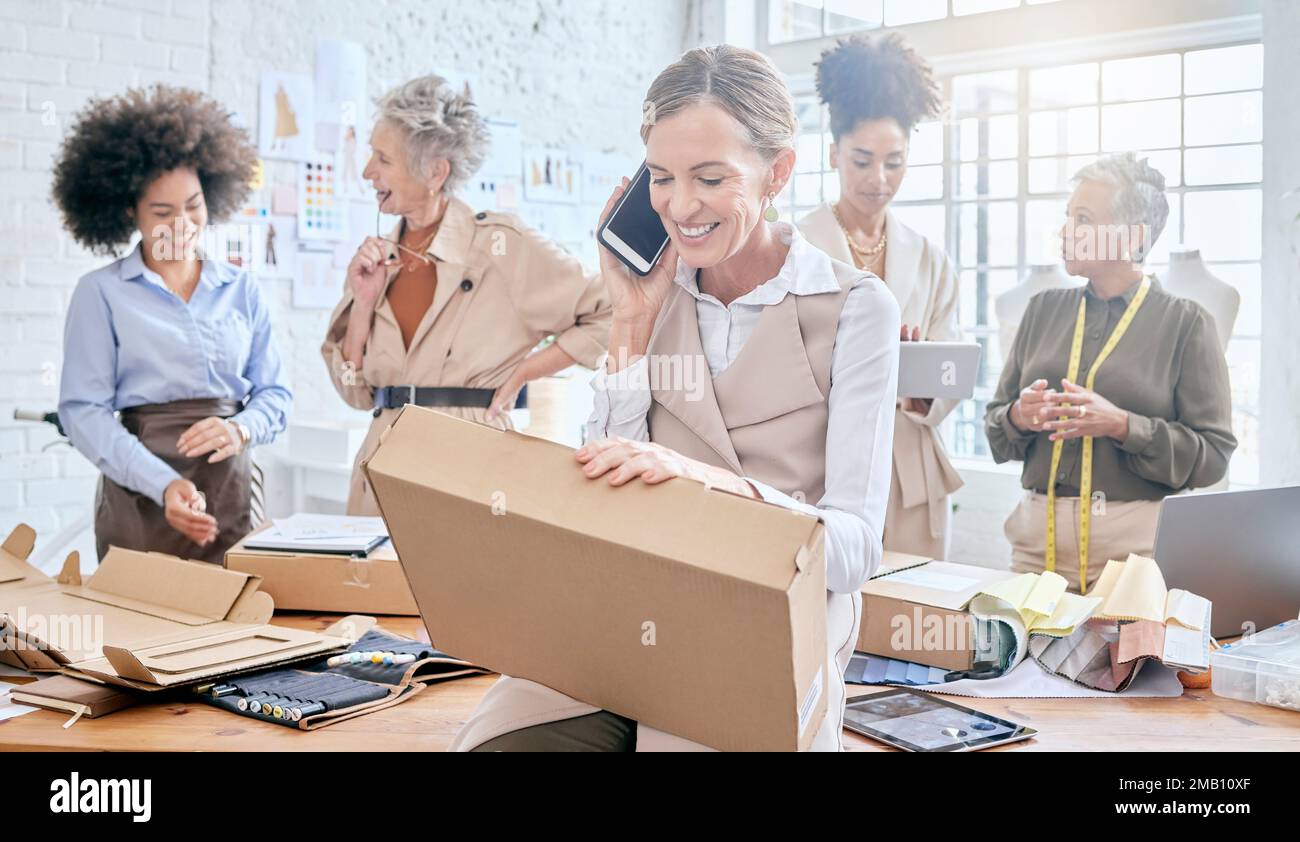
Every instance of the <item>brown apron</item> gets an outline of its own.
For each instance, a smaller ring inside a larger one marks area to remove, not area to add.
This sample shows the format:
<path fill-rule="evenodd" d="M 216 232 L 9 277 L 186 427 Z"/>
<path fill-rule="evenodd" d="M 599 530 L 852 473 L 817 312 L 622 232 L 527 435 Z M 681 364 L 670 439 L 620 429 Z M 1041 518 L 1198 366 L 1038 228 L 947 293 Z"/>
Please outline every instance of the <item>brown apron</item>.
<path fill-rule="evenodd" d="M 120 411 L 121 424 L 151 451 L 197 487 L 206 497 L 206 511 L 217 520 L 219 532 L 214 542 L 202 548 L 167 523 L 163 509 L 149 497 L 123 487 L 101 475 L 97 493 L 95 522 L 96 550 L 101 560 L 111 545 L 133 550 L 162 552 L 189 559 L 223 563 L 225 550 L 251 531 L 251 450 L 210 465 L 208 455 L 187 459 L 176 450 L 176 441 L 191 424 L 211 416 L 229 418 L 242 409 L 238 401 L 204 398 L 133 407 Z"/>

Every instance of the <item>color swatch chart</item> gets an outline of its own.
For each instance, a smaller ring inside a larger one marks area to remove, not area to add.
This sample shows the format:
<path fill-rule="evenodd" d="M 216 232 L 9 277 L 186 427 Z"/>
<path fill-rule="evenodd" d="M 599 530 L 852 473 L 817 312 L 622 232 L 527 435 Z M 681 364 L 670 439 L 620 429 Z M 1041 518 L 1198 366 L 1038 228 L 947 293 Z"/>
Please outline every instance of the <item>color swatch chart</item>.
<path fill-rule="evenodd" d="M 325 240 L 330 241 L 342 239 L 346 231 L 345 209 L 336 196 L 334 164 L 332 160 L 314 160 L 300 163 L 298 222 L 298 236 L 300 240 Z"/>

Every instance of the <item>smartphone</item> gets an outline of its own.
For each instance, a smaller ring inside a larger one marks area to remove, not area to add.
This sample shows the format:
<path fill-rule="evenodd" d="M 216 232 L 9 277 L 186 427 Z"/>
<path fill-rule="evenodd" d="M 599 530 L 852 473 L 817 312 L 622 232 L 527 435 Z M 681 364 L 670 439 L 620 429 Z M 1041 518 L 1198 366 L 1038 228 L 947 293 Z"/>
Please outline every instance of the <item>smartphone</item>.
<path fill-rule="evenodd" d="M 669 236 L 650 200 L 650 173 L 644 161 L 615 207 L 598 232 L 597 239 L 631 270 L 641 276 L 647 275 L 661 256 L 669 241 Z"/>

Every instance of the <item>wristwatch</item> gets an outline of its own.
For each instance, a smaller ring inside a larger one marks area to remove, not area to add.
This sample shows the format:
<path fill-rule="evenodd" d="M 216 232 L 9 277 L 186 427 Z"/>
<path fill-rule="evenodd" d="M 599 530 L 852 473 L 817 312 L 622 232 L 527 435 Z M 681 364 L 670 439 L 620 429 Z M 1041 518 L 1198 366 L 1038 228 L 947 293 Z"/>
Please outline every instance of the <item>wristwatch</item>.
<path fill-rule="evenodd" d="M 230 421 L 239 433 L 240 443 L 239 451 L 241 452 L 247 448 L 251 440 L 251 434 L 247 427 L 240 422 L 236 421 Z"/>

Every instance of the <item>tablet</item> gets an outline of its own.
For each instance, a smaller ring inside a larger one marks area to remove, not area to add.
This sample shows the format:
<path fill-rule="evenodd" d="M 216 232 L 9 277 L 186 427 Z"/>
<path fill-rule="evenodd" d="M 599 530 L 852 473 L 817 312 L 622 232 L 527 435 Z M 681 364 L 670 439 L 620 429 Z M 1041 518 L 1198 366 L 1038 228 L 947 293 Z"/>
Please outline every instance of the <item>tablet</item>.
<path fill-rule="evenodd" d="M 973 396 L 982 346 L 974 342 L 946 342 L 906 341 L 900 343 L 898 397 L 929 399 L 938 398 L 965 399 Z"/>
<path fill-rule="evenodd" d="M 902 688 L 894 689 L 849 700 L 846 705 L 843 724 L 848 730 L 906 751 L 922 752 L 972 751 L 1027 739 L 1038 734 L 1035 729 L 961 706 L 931 694 Z"/>

